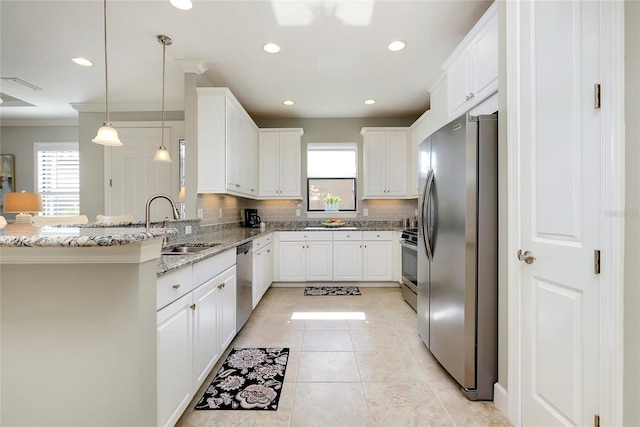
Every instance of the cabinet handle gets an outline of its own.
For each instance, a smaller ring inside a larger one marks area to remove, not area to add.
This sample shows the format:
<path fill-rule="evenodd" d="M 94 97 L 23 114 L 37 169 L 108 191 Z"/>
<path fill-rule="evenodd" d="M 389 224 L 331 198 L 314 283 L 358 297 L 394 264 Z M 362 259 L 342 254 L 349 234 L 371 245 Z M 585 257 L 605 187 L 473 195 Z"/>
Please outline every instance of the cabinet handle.
<path fill-rule="evenodd" d="M 474 93 L 470 93 L 470 99 L 474 98 L 475 96 L 475 94 Z"/>
<path fill-rule="evenodd" d="M 469 94 L 468 96 L 467 94 L 465 98 L 467 102 L 469 100 L 470 100 Z"/>
<path fill-rule="evenodd" d="M 347 238 L 351 237 L 349 236 L 351 235 L 346 235 Z"/>
<path fill-rule="evenodd" d="M 216 287 L 219 289 L 223 289 L 225 286 L 225 284 L 223 283 L 221 284 L 220 284 Z"/>
<path fill-rule="evenodd" d="M 174 289 L 178 289 L 182 286 L 179 284 L 175 284 L 171 287 Z"/>
<path fill-rule="evenodd" d="M 190 309 L 195 310 L 196 310 L 196 304 L 191 304 L 189 307 Z"/>
<path fill-rule="evenodd" d="M 270 253 L 270 249 L 266 252 L 269 253 Z"/>
<path fill-rule="evenodd" d="M 235 184 L 235 186 L 239 188 L 241 186 L 239 184 Z"/>
<path fill-rule="evenodd" d="M 379 238 L 381 236 L 379 235 L 375 236 Z"/>

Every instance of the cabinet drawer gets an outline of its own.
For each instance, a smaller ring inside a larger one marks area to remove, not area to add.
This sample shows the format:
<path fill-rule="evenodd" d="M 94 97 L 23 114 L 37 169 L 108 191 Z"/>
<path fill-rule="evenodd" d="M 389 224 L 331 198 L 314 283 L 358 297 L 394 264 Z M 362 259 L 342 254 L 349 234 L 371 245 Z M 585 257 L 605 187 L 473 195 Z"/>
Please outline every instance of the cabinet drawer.
<path fill-rule="evenodd" d="M 333 241 L 361 241 L 363 236 L 362 231 L 333 231 Z"/>
<path fill-rule="evenodd" d="M 185 294 L 193 290 L 192 269 L 191 265 L 162 276 L 157 279 L 157 309 L 161 308 Z"/>
<path fill-rule="evenodd" d="M 254 239 L 253 242 L 253 248 L 254 252 L 271 243 L 272 243 L 273 239 L 273 235 L 274 234 L 270 233 L 269 234 L 263 235 Z"/>
<path fill-rule="evenodd" d="M 201 261 L 193 265 L 193 277 L 194 287 L 196 287 L 232 266 L 236 264 L 236 249 L 234 248 L 214 256 Z"/>
<path fill-rule="evenodd" d="M 363 240 L 367 241 L 378 240 L 392 240 L 393 236 L 393 231 L 364 231 L 363 234 Z"/>
<path fill-rule="evenodd" d="M 294 232 L 280 232 L 279 237 L 279 241 L 331 241 L 333 236 L 333 231 L 296 231 Z"/>

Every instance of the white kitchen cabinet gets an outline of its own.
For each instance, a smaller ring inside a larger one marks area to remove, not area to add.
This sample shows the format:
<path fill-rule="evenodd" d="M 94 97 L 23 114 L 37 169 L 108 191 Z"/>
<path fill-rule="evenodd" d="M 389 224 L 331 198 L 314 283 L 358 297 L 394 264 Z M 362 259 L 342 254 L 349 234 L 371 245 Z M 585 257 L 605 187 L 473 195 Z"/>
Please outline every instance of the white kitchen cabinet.
<path fill-rule="evenodd" d="M 273 280 L 273 252 L 272 235 L 270 234 L 254 240 L 253 249 L 253 285 L 252 290 L 253 304 L 253 308 L 255 308 L 264 294 L 270 286 Z"/>
<path fill-rule="evenodd" d="M 361 281 L 363 277 L 363 252 L 362 231 L 335 231 L 333 234 L 333 253 L 334 273 L 333 280 L 338 281 Z"/>
<path fill-rule="evenodd" d="M 331 281 L 333 277 L 333 247 L 331 231 L 320 231 L 316 232 L 279 232 L 278 255 L 279 281 L 288 282 L 323 281 Z"/>
<path fill-rule="evenodd" d="M 393 280 L 393 232 L 389 231 L 365 231 L 363 234 L 363 281 L 389 281 Z"/>
<path fill-rule="evenodd" d="M 182 292 L 185 288 L 190 290 L 157 311 L 158 409 L 158 425 L 174 425 L 236 333 L 236 281 L 235 248 L 194 264 L 175 271 L 159 278 L 157 284 L 159 290 L 166 288 Z M 158 303 L 166 300 L 159 297 Z"/>
<path fill-rule="evenodd" d="M 443 126 L 449 122 L 448 116 L 449 116 L 448 100 L 447 95 L 447 74 L 443 73 L 439 80 L 433 86 L 430 91 L 430 101 L 431 105 L 430 112 L 430 118 L 426 137 L 432 134 Z"/>
<path fill-rule="evenodd" d="M 447 78 L 448 120 L 452 120 L 465 113 L 497 91 L 498 87 L 498 26 L 497 3 L 494 3 L 462 41 L 443 65 L 442 68 L 446 70 Z"/>
<path fill-rule="evenodd" d="M 198 104 L 198 176 L 197 189 L 198 193 L 219 193 L 240 195 L 245 197 L 258 198 L 257 166 L 258 150 L 257 144 L 258 128 L 228 88 L 208 88 L 197 88 Z"/>
<path fill-rule="evenodd" d="M 410 130 L 409 163 L 408 164 L 409 168 L 408 195 L 417 198 L 419 190 L 418 152 L 420 143 L 427 137 L 428 137 L 431 126 L 431 110 L 428 110 L 423 114 L 411 125 Z"/>
<path fill-rule="evenodd" d="M 409 135 L 408 128 L 362 128 L 361 133 L 363 137 L 363 151 L 364 193 L 363 198 L 390 198 L 394 199 L 401 198 L 410 198 L 407 191 L 408 173 L 408 157 Z"/>
<path fill-rule="evenodd" d="M 171 426 L 175 424 L 193 397 L 195 391 L 193 375 L 193 329 L 192 296 L 190 292 L 157 312 L 157 373 L 158 405 L 158 425 Z"/>
<path fill-rule="evenodd" d="M 259 169 L 259 195 L 263 198 L 301 198 L 301 137 L 303 133 L 303 129 L 261 129 L 258 136 Z"/>

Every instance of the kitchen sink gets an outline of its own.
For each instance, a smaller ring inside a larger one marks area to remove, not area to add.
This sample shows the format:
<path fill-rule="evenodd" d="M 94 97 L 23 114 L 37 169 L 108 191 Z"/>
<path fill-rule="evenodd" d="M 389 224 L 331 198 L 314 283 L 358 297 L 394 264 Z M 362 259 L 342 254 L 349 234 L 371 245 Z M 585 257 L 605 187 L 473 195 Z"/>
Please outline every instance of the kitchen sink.
<path fill-rule="evenodd" d="M 181 255 L 192 254 L 197 253 L 215 246 L 219 246 L 221 243 L 212 243 L 214 244 L 198 245 L 182 245 L 171 247 L 163 248 L 160 255 Z"/>

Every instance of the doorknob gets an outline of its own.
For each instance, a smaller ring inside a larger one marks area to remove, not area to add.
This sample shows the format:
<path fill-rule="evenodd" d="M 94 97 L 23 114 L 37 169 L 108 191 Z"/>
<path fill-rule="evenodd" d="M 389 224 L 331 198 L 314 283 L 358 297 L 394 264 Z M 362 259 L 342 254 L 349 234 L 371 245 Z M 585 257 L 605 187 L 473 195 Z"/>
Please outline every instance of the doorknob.
<path fill-rule="evenodd" d="M 531 251 L 526 251 L 522 254 L 522 250 L 519 250 L 517 256 L 520 261 L 524 261 L 528 264 L 532 264 L 534 261 L 536 259 Z"/>

